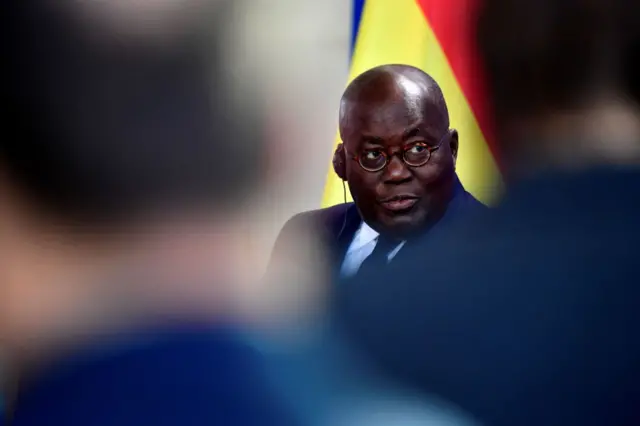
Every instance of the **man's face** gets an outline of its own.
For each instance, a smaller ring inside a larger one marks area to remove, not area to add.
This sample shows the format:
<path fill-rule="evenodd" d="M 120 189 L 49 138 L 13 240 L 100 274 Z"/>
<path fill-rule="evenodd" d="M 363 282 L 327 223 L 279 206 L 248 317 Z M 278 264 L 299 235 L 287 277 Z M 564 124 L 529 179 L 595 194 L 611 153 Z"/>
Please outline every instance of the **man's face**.
<path fill-rule="evenodd" d="M 369 102 L 360 101 L 347 109 L 348 118 L 341 132 L 347 155 L 347 179 L 351 193 L 363 219 L 378 232 L 393 236 L 404 237 L 410 236 L 443 213 L 450 199 L 454 180 L 455 158 L 457 154 L 457 132 L 450 130 L 437 107 L 419 97 L 411 99 L 400 93 L 386 99 Z M 403 160 L 403 152 L 416 144 L 434 147 L 440 143 L 440 148 L 433 151 L 428 162 L 420 167 L 408 166 Z M 364 156 L 375 157 L 384 153 L 390 158 L 386 167 L 376 173 L 365 170 L 352 158 Z"/>

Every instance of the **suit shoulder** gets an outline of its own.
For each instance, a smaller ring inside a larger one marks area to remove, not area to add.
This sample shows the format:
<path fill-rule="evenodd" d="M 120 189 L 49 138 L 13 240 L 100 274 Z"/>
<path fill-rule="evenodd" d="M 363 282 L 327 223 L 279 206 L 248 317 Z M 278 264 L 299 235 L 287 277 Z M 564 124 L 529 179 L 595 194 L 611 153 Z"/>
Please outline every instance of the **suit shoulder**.
<path fill-rule="evenodd" d="M 322 223 L 329 222 L 337 216 L 343 215 L 345 211 L 351 207 L 354 203 L 349 203 L 345 204 L 340 204 L 324 208 L 311 210 L 302 212 L 295 215 L 288 222 L 299 221 L 316 221 Z"/>
<path fill-rule="evenodd" d="M 490 207 L 485 204 L 474 197 L 471 193 L 467 192 L 465 197 L 467 202 L 467 206 L 472 209 L 478 211 L 485 211 L 490 209 Z"/>
<path fill-rule="evenodd" d="M 304 227 L 308 227 L 324 229 L 330 229 L 335 222 L 342 217 L 345 213 L 354 203 L 348 203 L 346 204 L 339 204 L 325 208 L 306 211 L 296 214 L 287 221 L 283 227 L 280 233 L 281 236 L 299 230 Z"/>

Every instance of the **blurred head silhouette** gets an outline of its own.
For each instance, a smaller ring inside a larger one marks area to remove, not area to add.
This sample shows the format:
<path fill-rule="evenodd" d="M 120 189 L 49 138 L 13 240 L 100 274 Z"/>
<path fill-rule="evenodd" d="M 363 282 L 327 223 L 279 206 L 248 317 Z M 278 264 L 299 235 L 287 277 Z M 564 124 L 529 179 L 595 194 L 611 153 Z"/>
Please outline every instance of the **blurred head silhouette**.
<path fill-rule="evenodd" d="M 486 0 L 481 12 L 478 29 L 479 48 L 485 63 L 495 108 L 498 138 L 510 172 L 516 174 L 549 167 L 557 168 L 580 167 L 609 163 L 636 163 L 640 158 L 640 115 L 638 109 L 640 90 L 638 79 L 640 48 L 640 7 L 636 3 L 617 0 L 545 0 L 533 2 L 522 2 L 511 0 Z"/>
<path fill-rule="evenodd" d="M 220 9 L 212 16 L 202 0 L 200 12 L 177 15 L 177 7 L 168 7 L 165 21 L 161 9 L 153 10 L 154 21 L 129 14 L 128 27 L 114 25 L 107 10 L 93 9 L 90 3 L 10 0 L 3 5 L 2 38 L 3 56 L 9 60 L 2 83 L 2 133 L 0 153 L 0 342 L 15 346 L 81 333 L 113 320 L 123 321 L 143 313 L 150 294 L 160 303 L 173 303 L 189 297 L 189 280 L 210 281 L 204 270 L 223 254 L 216 251 L 216 220 L 241 199 L 259 174 L 262 145 L 256 111 L 242 104 L 217 53 L 219 37 L 204 30 L 225 19 Z M 170 287 L 181 282 L 182 288 Z"/>

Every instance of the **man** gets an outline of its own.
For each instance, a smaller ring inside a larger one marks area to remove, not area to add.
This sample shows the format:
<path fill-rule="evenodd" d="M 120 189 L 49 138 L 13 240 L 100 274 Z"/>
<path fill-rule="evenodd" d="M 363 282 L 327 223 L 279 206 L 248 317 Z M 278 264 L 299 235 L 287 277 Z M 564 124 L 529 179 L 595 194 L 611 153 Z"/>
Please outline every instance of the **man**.
<path fill-rule="evenodd" d="M 348 185 L 355 202 L 299 214 L 288 221 L 277 240 L 271 267 L 281 267 L 286 275 L 301 275 L 294 282 L 300 283 L 308 275 L 323 278 L 325 253 L 314 242 L 329 248 L 329 270 L 349 280 L 370 268 L 396 262 L 422 238 L 429 239 L 465 218 L 485 208 L 464 190 L 455 173 L 459 134 L 450 126 L 446 103 L 438 84 L 421 70 L 406 65 L 388 65 L 374 68 L 357 77 L 346 89 L 340 104 L 339 128 L 343 143 L 336 150 L 333 163 L 335 171 Z M 288 394 L 301 403 L 301 414 L 315 424 L 336 424 L 416 421 L 431 424 L 450 424 L 448 415 L 442 405 L 432 401 L 404 401 L 403 393 L 371 375 L 366 363 L 354 355 L 339 335 L 334 335 L 331 325 L 319 317 L 319 323 L 311 323 L 298 347 L 287 347 L 282 354 L 275 355 L 273 365 L 280 366 L 274 374 Z M 360 295 L 366 301 L 367 293 L 364 288 Z M 391 418 L 384 417 L 391 412 Z"/>
<path fill-rule="evenodd" d="M 432 234 L 470 212 L 482 209 L 482 205 L 464 190 L 455 172 L 459 141 L 457 131 L 450 128 L 448 111 L 441 89 L 431 77 L 419 69 L 404 65 L 387 65 L 374 68 L 357 77 L 346 89 L 340 104 L 339 129 L 343 143 L 338 145 L 333 158 L 334 171 L 348 185 L 355 202 L 300 214 L 291 219 L 282 230 L 275 247 L 274 254 L 284 251 L 286 242 L 295 231 L 307 225 L 319 230 L 330 250 L 330 266 L 344 276 L 351 276 L 368 265 L 383 264 L 392 260 L 406 243 L 428 233 Z"/>
<path fill-rule="evenodd" d="M 259 124 L 235 110 L 237 99 L 225 87 L 222 70 L 200 49 L 214 38 L 204 37 L 192 20 L 179 20 L 186 28 L 164 30 L 155 19 L 151 29 L 145 21 L 132 28 L 117 27 L 100 16 L 104 4 L 10 0 L 3 5 L 0 43 L 7 61 L 1 90 L 3 111 L 0 156 L 0 336 L 4 406 L 11 426 L 120 426 L 149 424 L 163 426 L 290 424 L 288 413 L 275 399 L 262 369 L 262 360 L 239 338 L 224 309 L 225 250 L 223 208 L 230 208 L 252 181 L 248 173 L 231 178 L 223 156 L 243 157 L 244 165 L 259 166 L 253 152 L 261 152 Z"/>
<path fill-rule="evenodd" d="M 510 0 L 486 0 L 480 20 L 478 40 L 486 64 L 496 112 L 499 140 L 511 186 L 503 203 L 484 217 L 468 221 L 439 238 L 423 242 L 422 251 L 431 253 L 428 261 L 418 252 L 341 289 L 338 305 L 343 330 L 388 374 L 422 390 L 440 394 L 467 410 L 486 425 L 637 425 L 640 420 L 640 365 L 638 261 L 635 248 L 640 237 L 640 125 L 638 73 L 640 8 L 623 1 L 548 0 L 528 3 Z"/>

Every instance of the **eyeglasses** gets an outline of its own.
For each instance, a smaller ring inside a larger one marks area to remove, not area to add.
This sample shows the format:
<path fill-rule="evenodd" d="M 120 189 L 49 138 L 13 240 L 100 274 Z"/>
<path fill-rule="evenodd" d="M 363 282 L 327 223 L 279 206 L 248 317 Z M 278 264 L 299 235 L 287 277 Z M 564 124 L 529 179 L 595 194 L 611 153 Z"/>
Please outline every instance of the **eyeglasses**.
<path fill-rule="evenodd" d="M 449 132 L 446 132 L 435 146 L 431 146 L 422 142 L 408 144 L 402 148 L 402 158 L 405 164 L 411 167 L 419 167 L 426 164 L 430 160 L 432 153 L 439 149 Z M 390 154 L 380 149 L 367 149 L 358 154 L 351 156 L 353 160 L 358 162 L 361 167 L 366 171 L 371 172 L 377 172 L 383 170 L 388 164 L 394 154 Z"/>

